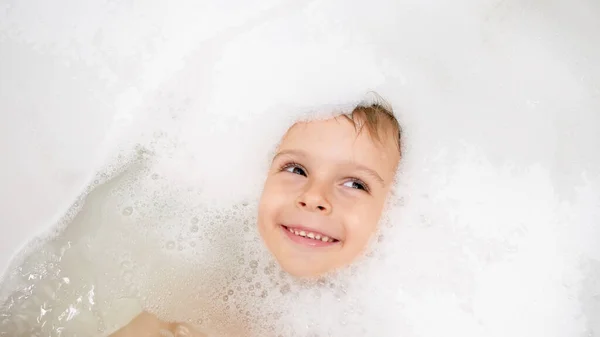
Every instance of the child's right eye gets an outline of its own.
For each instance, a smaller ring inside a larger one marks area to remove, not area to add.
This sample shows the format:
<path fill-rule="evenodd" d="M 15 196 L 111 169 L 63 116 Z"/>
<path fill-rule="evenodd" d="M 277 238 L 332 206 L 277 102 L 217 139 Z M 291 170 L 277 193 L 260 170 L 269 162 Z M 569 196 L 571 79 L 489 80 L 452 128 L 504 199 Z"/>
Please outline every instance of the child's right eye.
<path fill-rule="evenodd" d="M 291 163 L 290 164 L 286 164 L 282 169 L 288 172 L 304 176 L 306 177 L 307 175 L 304 169 L 299 164 Z"/>

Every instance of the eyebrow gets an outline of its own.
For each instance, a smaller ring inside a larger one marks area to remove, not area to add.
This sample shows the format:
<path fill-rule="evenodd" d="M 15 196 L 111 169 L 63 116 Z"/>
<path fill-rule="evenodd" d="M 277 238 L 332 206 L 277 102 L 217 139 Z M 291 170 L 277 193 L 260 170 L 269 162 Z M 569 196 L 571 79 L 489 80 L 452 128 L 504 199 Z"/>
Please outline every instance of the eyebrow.
<path fill-rule="evenodd" d="M 273 158 L 272 162 L 274 162 L 278 157 L 288 155 L 294 155 L 302 157 L 306 157 L 306 155 L 304 151 L 291 149 L 289 150 L 284 150 L 277 153 Z"/>
<path fill-rule="evenodd" d="M 343 163 L 345 164 L 349 164 L 353 166 L 358 170 L 363 172 L 376 180 L 383 186 L 385 182 L 383 178 L 374 170 L 366 166 L 349 161 Z M 272 162 L 274 162 L 278 157 L 288 155 L 293 155 L 301 157 L 307 157 L 306 153 L 301 150 L 289 149 L 291 150 L 284 150 L 277 153 L 273 158 Z"/>

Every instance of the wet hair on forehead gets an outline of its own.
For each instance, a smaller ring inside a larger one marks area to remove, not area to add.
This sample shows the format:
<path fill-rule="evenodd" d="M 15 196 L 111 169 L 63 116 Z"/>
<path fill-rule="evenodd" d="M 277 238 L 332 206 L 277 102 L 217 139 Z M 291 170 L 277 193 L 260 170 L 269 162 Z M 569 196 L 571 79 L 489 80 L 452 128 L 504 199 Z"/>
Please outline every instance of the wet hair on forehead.
<path fill-rule="evenodd" d="M 365 128 L 372 138 L 383 145 L 390 140 L 394 142 L 400 154 L 402 147 L 402 129 L 392 110 L 391 106 L 381 99 L 374 103 L 362 104 L 357 105 L 351 112 L 343 115 L 354 124 L 358 133 L 362 132 Z"/>

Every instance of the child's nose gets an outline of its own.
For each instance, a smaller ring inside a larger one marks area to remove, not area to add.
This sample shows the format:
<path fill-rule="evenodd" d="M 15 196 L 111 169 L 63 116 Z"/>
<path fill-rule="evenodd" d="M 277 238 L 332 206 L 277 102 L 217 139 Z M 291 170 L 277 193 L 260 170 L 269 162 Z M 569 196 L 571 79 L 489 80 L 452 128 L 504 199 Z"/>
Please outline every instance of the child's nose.
<path fill-rule="evenodd" d="M 303 208 L 310 211 L 317 211 L 325 213 L 329 213 L 330 207 L 323 205 L 318 204 L 316 205 L 313 203 L 307 203 L 303 201 L 299 201 L 298 204 L 300 208 Z"/>
<path fill-rule="evenodd" d="M 297 207 L 304 210 L 314 212 L 318 212 L 324 214 L 329 214 L 332 208 L 326 197 L 324 192 L 314 187 L 310 188 L 301 195 L 296 201 Z"/>

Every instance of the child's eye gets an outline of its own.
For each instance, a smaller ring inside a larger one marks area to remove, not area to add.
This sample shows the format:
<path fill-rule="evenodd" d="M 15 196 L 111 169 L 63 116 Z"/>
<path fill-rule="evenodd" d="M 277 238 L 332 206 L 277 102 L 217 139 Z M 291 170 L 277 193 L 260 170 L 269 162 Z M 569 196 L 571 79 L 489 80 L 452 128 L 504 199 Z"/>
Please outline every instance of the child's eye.
<path fill-rule="evenodd" d="M 369 192 L 369 188 L 367 184 L 366 184 L 360 180 L 356 179 L 353 179 L 348 181 L 343 184 L 344 186 Z"/>
<path fill-rule="evenodd" d="M 304 176 L 306 177 L 307 175 L 305 169 L 300 166 L 299 164 L 294 163 L 290 163 L 283 166 L 282 169 L 288 172 Z"/>

